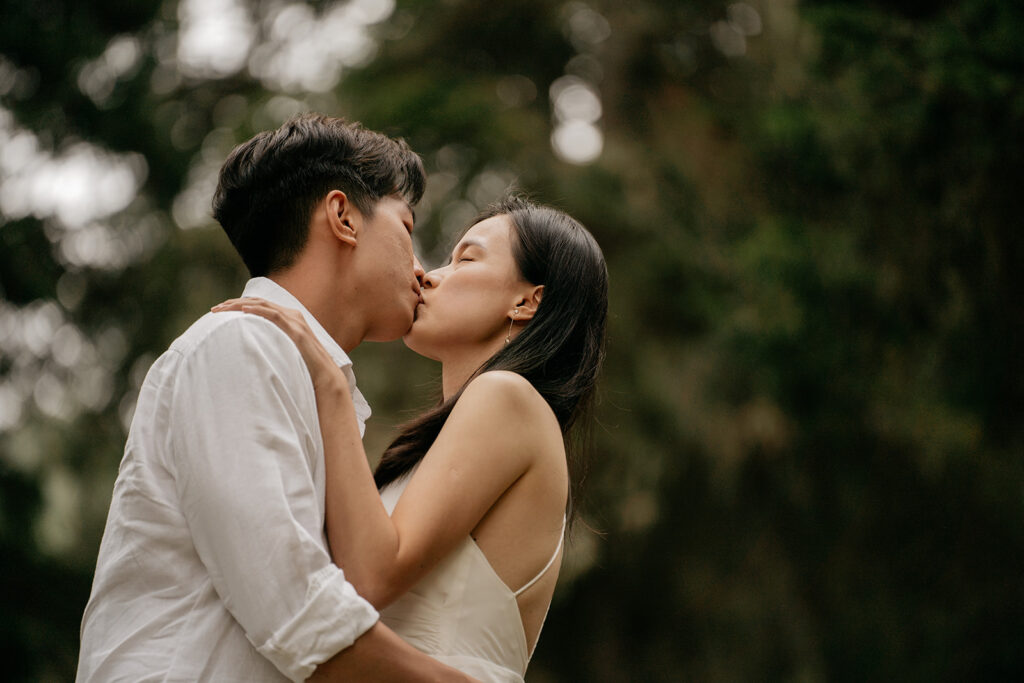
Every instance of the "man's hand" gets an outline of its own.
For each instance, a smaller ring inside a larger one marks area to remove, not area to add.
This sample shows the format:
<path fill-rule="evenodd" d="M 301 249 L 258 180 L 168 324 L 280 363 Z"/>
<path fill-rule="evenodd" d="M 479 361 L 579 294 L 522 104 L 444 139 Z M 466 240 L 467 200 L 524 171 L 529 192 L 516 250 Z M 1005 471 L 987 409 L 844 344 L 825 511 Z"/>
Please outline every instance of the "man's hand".
<path fill-rule="evenodd" d="M 383 624 L 379 622 L 365 633 L 351 646 L 320 665 L 308 680 L 312 683 L 325 683 L 331 681 L 370 681 L 404 683 L 433 682 L 469 683 L 476 680 L 467 675 L 440 663 L 405 642 Z"/>

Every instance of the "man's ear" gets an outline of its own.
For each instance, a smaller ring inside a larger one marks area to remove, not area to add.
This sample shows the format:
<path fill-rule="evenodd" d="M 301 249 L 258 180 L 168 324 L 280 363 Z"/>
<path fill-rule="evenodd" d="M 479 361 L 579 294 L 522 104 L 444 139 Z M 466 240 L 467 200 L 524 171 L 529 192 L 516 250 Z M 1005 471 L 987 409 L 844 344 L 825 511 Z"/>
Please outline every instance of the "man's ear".
<path fill-rule="evenodd" d="M 516 321 L 523 321 L 530 320 L 536 313 L 538 307 L 543 297 L 544 285 L 535 285 L 522 297 L 517 305 L 518 313 L 515 318 Z"/>
<path fill-rule="evenodd" d="M 324 206 L 326 221 L 332 235 L 341 242 L 353 247 L 357 246 L 357 239 L 360 228 L 361 214 L 343 191 L 333 190 L 326 195 Z"/>

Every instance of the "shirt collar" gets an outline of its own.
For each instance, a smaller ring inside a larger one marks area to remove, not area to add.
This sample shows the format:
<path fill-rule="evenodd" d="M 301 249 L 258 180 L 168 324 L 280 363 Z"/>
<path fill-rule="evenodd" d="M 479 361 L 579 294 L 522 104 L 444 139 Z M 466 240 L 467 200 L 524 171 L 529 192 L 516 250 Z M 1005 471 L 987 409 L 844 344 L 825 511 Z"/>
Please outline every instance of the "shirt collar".
<path fill-rule="evenodd" d="M 363 423 L 371 416 L 371 408 L 357 387 L 351 360 L 347 354 L 327 332 L 320 323 L 301 303 L 298 299 L 282 286 L 267 277 L 254 277 L 247 282 L 242 294 L 243 297 L 258 297 L 277 304 L 300 311 L 316 337 L 337 365 L 341 368 L 349 382 L 356 414 L 360 424 L 360 431 L 363 431 Z"/>

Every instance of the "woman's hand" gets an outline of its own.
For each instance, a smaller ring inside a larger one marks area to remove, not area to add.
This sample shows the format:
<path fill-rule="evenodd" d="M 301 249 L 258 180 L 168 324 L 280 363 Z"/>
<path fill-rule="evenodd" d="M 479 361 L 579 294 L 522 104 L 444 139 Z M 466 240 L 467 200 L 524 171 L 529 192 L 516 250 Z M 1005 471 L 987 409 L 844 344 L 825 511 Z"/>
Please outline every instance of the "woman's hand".
<path fill-rule="evenodd" d="M 300 311 L 292 309 L 255 297 L 242 297 L 228 300 L 210 309 L 214 312 L 237 311 L 258 315 L 275 324 L 291 338 L 299 350 L 309 370 L 315 390 L 328 387 L 349 389 L 347 380 L 327 351 L 317 339 Z"/>

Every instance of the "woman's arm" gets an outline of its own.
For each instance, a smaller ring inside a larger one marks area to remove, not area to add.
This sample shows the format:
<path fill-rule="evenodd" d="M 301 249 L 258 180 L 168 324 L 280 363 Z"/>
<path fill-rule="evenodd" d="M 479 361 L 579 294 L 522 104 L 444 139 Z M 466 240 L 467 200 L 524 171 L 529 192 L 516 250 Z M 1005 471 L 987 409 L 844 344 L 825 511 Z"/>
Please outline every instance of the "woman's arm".
<path fill-rule="evenodd" d="M 375 487 L 360 437 L 347 381 L 305 324 L 299 313 L 256 299 L 238 299 L 217 310 L 240 310 L 260 315 L 277 324 L 296 342 L 312 374 L 325 451 L 327 484 L 326 527 L 333 558 L 362 596 L 377 607 L 385 606 L 413 585 L 474 529 L 490 508 L 526 472 L 544 450 L 562 446 L 557 421 L 542 397 L 520 376 L 506 372 L 488 372 L 470 382 L 390 517 Z"/>
<path fill-rule="evenodd" d="M 348 578 L 366 599 L 380 609 L 410 588 L 470 533 L 494 504 L 530 467 L 538 454 L 536 428 L 526 417 L 537 412 L 536 401 L 544 402 L 523 377 L 507 372 L 488 372 L 470 382 L 389 518 L 373 483 L 370 468 L 360 446 L 349 395 L 340 389 L 318 393 L 318 405 L 327 461 L 327 529 L 333 558 L 345 571 Z M 552 414 L 551 418 L 560 441 L 560 431 Z"/>

